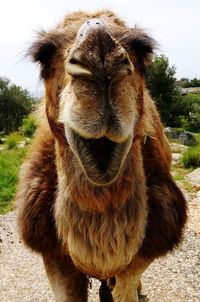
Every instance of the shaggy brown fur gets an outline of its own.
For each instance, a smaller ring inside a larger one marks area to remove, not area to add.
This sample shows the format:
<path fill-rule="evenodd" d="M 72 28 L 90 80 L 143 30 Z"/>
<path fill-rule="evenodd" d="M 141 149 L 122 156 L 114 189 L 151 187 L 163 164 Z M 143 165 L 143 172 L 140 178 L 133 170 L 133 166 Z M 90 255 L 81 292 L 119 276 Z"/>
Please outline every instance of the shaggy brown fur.
<path fill-rule="evenodd" d="M 133 302 L 138 301 L 137 289 L 140 285 L 141 274 L 155 258 L 165 255 L 180 243 L 186 218 L 186 204 L 182 194 L 170 175 L 171 154 L 157 111 L 145 87 L 145 69 L 150 60 L 155 45 L 154 41 L 141 30 L 128 28 L 125 23 L 109 11 L 103 11 L 93 14 L 80 12 L 68 15 L 53 31 L 41 33 L 29 52 L 35 62 L 41 65 L 41 75 L 44 80 L 46 92 L 45 101 L 45 111 L 42 124 L 38 131 L 27 159 L 21 169 L 19 186 L 16 198 L 16 205 L 18 209 L 18 224 L 21 236 L 26 245 L 43 256 L 45 267 L 57 301 L 87 301 L 87 274 L 103 280 L 116 276 L 112 298 L 104 281 L 101 288 L 101 301 Z"/>

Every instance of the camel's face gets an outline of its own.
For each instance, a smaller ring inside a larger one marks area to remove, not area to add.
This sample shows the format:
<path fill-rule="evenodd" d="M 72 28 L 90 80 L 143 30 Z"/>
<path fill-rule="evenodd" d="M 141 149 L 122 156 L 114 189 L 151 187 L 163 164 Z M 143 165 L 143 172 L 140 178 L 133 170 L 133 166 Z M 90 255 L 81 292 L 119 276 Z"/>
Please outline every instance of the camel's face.
<path fill-rule="evenodd" d="M 118 176 L 122 167 L 131 145 L 134 134 L 134 130 L 139 116 L 138 105 L 139 92 L 142 86 L 141 77 L 135 74 L 135 63 L 131 55 L 127 50 L 130 46 L 124 47 L 124 39 L 120 36 L 114 35 L 108 25 L 99 19 L 93 18 L 83 23 L 74 37 L 74 43 L 68 48 L 63 48 L 62 52 L 63 60 L 63 66 L 65 85 L 62 85 L 59 92 L 58 109 L 58 121 L 64 125 L 65 134 L 69 144 L 89 180 L 97 185 L 102 185 L 112 183 Z M 139 77 L 140 83 L 136 82 Z M 129 40 L 126 35 L 125 40 Z M 48 86 L 53 87 L 52 83 Z"/>
<path fill-rule="evenodd" d="M 72 149 L 78 158 L 88 178 L 93 182 L 97 184 L 103 184 L 112 182 L 118 174 L 131 144 L 134 126 L 137 120 L 136 100 L 133 89 L 126 78 L 134 72 L 134 67 L 129 58 L 128 54 L 123 47 L 114 40 L 109 32 L 109 28 L 97 19 L 92 19 L 84 23 L 79 30 L 73 47 L 67 55 L 66 64 L 66 70 L 71 76 L 70 81 L 61 94 L 60 115 L 60 120 L 65 126 L 65 132 L 69 143 Z"/>

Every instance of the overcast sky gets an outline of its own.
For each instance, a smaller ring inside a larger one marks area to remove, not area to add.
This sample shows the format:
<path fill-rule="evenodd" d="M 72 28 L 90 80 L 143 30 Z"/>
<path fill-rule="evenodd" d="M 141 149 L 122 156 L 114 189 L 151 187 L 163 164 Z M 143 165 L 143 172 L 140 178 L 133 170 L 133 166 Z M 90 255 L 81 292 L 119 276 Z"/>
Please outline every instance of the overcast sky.
<path fill-rule="evenodd" d="M 0 0 L 0 76 L 5 76 L 15 83 L 35 93 L 42 91 L 42 85 L 39 80 L 39 73 L 38 69 L 26 59 L 23 58 L 25 51 L 29 46 L 35 37 L 35 31 L 42 28 L 47 30 L 54 27 L 66 13 L 76 10 L 94 10 L 103 8 L 107 8 L 111 9 L 121 16 L 131 26 L 138 25 L 146 29 L 158 42 L 160 46 L 160 52 L 164 53 L 170 60 L 170 64 L 174 64 L 177 69 L 176 78 L 187 77 L 192 78 L 196 77 L 200 79 L 200 0 L 106 0 L 22 0 Z"/>

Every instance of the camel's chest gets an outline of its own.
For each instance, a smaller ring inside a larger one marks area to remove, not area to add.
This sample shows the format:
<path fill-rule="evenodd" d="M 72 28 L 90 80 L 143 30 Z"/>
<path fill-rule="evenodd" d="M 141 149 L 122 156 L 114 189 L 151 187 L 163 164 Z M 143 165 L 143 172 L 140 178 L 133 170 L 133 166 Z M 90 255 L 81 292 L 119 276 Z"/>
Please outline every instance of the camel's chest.
<path fill-rule="evenodd" d="M 143 239 L 146 219 L 146 214 L 138 213 L 135 210 L 127 215 L 126 211 L 116 209 L 102 214 L 85 212 L 79 213 L 82 215 L 72 215 L 67 226 L 60 228 L 61 235 L 64 242 L 75 265 L 86 274 L 94 276 L 100 279 L 110 277 L 114 275 L 119 271 L 125 268 L 131 261 L 133 257 L 137 252 L 140 245 Z"/>
<path fill-rule="evenodd" d="M 104 213 L 85 211 L 80 208 L 76 202 L 64 201 L 56 206 L 56 222 L 58 234 L 72 259 L 75 265 L 82 271 L 87 274 L 100 279 L 111 277 L 121 270 L 123 270 L 131 261 L 141 245 L 143 240 L 146 223 L 147 212 L 146 207 L 146 198 L 139 198 L 139 199 L 127 201 L 126 204 L 116 207 L 111 207 Z"/>

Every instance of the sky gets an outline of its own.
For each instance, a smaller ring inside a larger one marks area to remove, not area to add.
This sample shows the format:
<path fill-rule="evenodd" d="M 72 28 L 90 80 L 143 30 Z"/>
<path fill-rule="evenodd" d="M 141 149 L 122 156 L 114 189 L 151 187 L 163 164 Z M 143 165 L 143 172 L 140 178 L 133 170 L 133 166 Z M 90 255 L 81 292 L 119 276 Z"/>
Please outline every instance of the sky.
<path fill-rule="evenodd" d="M 6 77 L 16 84 L 21 86 L 36 95 L 41 93 L 43 85 L 39 78 L 39 68 L 30 62 L 24 55 L 34 39 L 37 31 L 41 29 L 50 30 L 61 20 L 66 13 L 72 12 L 78 10 L 83 10 L 92 11 L 105 8 L 111 9 L 127 22 L 131 27 L 135 25 L 145 29 L 159 43 L 159 53 L 164 53 L 169 59 L 170 65 L 176 65 L 176 77 L 200 78 L 200 0 L 106 0 L 38 0 L 0 0 L 0 76 Z"/>

